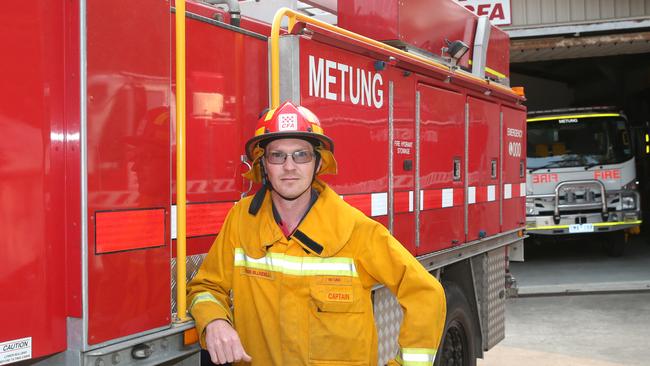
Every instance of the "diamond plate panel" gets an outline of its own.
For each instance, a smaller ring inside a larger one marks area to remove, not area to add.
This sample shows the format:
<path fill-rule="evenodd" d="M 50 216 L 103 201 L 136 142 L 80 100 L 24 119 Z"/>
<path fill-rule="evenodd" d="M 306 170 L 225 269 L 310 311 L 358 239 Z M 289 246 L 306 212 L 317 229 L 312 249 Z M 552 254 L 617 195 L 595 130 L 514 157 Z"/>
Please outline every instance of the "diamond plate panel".
<path fill-rule="evenodd" d="M 505 273 L 505 248 L 499 248 L 487 253 L 486 262 L 487 260 L 487 307 L 486 311 L 487 349 L 490 349 L 500 341 L 505 338 Z"/>
<path fill-rule="evenodd" d="M 186 281 L 191 280 L 195 276 L 199 269 L 206 255 L 207 254 L 197 254 L 199 255 L 186 256 Z M 177 311 L 176 284 L 177 284 L 176 277 L 176 269 L 177 263 L 176 258 L 172 258 L 171 263 L 172 276 L 171 277 L 171 304 L 172 314 L 176 315 Z"/>
<path fill-rule="evenodd" d="M 373 292 L 373 306 L 375 322 L 378 334 L 378 365 L 385 365 L 390 359 L 394 358 L 398 351 L 398 346 L 397 342 L 401 324 L 403 317 L 403 313 L 401 307 L 394 296 L 387 287 L 382 287 Z"/>
<path fill-rule="evenodd" d="M 505 248 L 499 248 L 479 256 L 472 258 L 472 266 L 478 302 L 481 328 L 483 336 L 483 347 L 486 351 L 490 349 L 505 337 L 505 253 Z"/>

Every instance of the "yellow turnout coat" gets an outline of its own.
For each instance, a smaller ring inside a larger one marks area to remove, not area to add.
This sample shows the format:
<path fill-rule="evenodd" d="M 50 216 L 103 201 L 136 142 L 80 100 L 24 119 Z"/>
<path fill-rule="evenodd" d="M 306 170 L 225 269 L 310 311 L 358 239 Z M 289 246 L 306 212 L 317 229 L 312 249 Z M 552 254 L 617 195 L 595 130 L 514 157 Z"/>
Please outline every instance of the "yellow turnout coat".
<path fill-rule="evenodd" d="M 237 330 L 245 350 L 253 357 L 252 366 L 318 365 L 377 365 L 377 336 L 370 293 L 374 285 L 383 284 L 395 294 L 404 312 L 398 343 L 401 351 L 390 364 L 417 365 L 431 365 L 440 341 L 445 319 L 446 305 L 443 288 L 397 240 L 391 236 L 386 228 L 343 201 L 334 191 L 318 179 L 314 184 L 319 197 L 291 237 L 287 239 L 273 217 L 270 193 L 266 194 L 260 210 L 255 216 L 248 212 L 252 197 L 244 198 L 233 207 L 199 271 L 188 287 L 188 301 L 203 347 L 205 347 L 205 326 L 214 319 L 227 319 Z"/>

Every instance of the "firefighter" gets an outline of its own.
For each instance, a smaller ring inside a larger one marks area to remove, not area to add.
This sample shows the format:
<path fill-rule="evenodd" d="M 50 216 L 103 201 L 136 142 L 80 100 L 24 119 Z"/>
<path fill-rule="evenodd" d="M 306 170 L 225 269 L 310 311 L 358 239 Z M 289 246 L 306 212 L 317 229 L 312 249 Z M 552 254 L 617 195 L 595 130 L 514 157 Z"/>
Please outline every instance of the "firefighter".
<path fill-rule="evenodd" d="M 432 365 L 444 326 L 446 307 L 444 291 L 441 285 L 384 227 L 348 204 L 317 176 L 324 174 L 335 174 L 337 170 L 332 141 L 324 133 L 316 116 L 306 108 L 287 102 L 261 116 L 254 136 L 246 144 L 246 152 L 254 167 L 244 176 L 263 185 L 253 197 L 245 197 L 231 209 L 221 230 L 197 274 L 188 287 L 188 303 L 200 337 L 201 346 L 208 351 L 214 363 L 234 362 L 238 365 L 334 365 L 338 364 L 377 365 L 377 335 L 373 315 L 371 292 L 374 286 L 382 284 L 390 289 L 402 307 L 404 315 L 399 337 L 399 352 L 390 365 Z"/>

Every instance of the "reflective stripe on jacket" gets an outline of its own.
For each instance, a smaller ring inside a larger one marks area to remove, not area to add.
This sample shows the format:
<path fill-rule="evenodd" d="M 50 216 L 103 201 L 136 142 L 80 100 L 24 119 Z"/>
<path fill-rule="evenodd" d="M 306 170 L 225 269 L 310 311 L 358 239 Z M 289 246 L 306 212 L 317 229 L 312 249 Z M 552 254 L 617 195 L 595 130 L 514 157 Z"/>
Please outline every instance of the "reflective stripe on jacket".
<path fill-rule="evenodd" d="M 317 180 L 313 185 L 321 194 L 290 239 L 286 238 L 273 217 L 270 193 L 266 197 L 256 217 L 248 213 L 251 197 L 243 199 L 231 209 L 221 231 L 206 257 L 199 271 L 188 287 L 188 303 L 204 348 L 205 340 L 204 330 L 208 323 L 216 319 L 226 319 L 234 325 L 248 354 L 253 358 L 252 365 L 377 365 L 377 338 L 370 294 L 374 285 L 383 284 L 395 294 L 404 312 L 399 338 L 400 353 L 390 364 L 417 365 L 430 365 L 438 347 L 444 325 L 446 308 L 443 288 L 397 240 L 382 226 L 345 202 L 323 182 Z"/>

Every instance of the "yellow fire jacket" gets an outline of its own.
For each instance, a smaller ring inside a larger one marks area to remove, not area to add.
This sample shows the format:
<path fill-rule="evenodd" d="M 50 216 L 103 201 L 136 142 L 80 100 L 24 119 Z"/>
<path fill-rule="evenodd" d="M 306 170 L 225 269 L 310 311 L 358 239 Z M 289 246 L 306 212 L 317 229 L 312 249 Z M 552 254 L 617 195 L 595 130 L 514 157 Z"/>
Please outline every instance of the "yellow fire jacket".
<path fill-rule="evenodd" d="M 396 295 L 404 314 L 399 336 L 400 353 L 388 364 L 417 365 L 431 365 L 441 338 L 446 314 L 446 302 L 443 288 L 397 240 L 391 236 L 387 229 L 345 202 L 323 182 L 317 180 L 313 186 L 319 193 L 319 197 L 291 237 L 287 239 L 274 219 L 270 194 L 266 194 L 260 210 L 255 217 L 248 212 L 252 197 L 244 198 L 231 209 L 221 230 L 197 274 L 188 286 L 188 302 L 203 347 L 205 347 L 205 326 L 214 319 L 226 319 L 233 324 L 254 366 L 281 365 L 377 365 L 377 336 L 370 293 L 374 285 L 383 284 Z"/>

